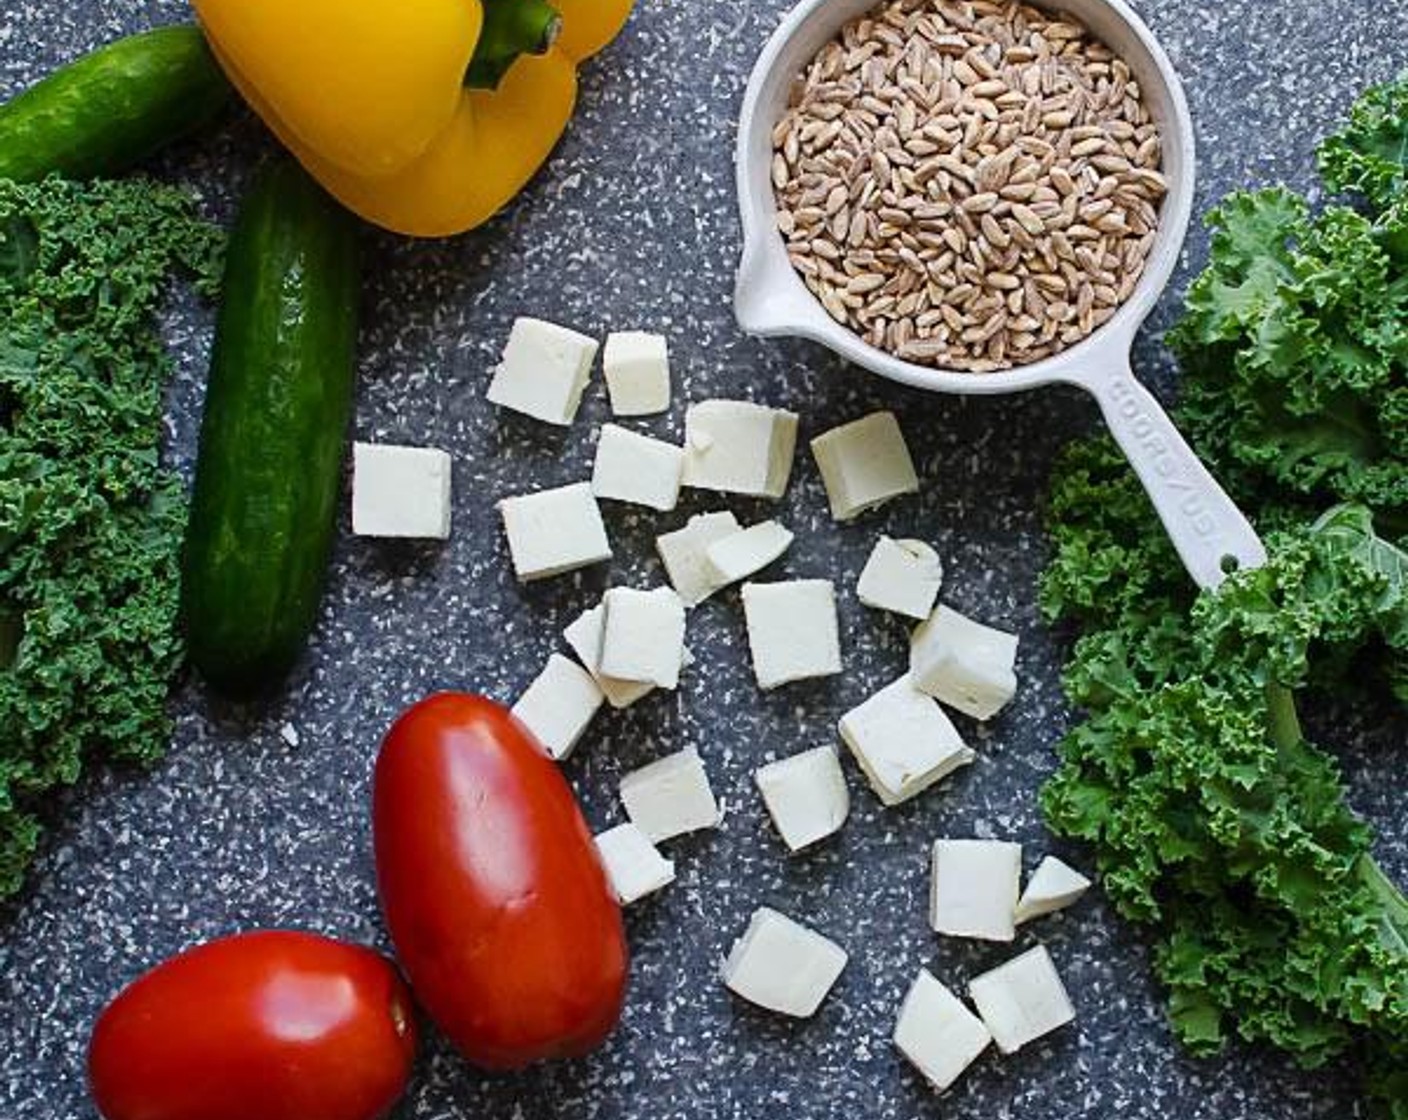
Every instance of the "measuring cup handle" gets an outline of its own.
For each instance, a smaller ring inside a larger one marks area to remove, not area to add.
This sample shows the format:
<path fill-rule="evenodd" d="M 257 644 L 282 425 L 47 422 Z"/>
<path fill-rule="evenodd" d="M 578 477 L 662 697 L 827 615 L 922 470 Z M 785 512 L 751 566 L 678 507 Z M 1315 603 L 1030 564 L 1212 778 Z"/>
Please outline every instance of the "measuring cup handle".
<path fill-rule="evenodd" d="M 1268 556 L 1254 529 L 1188 445 L 1154 396 L 1133 377 L 1127 357 L 1121 356 L 1108 373 L 1082 382 L 1096 396 L 1109 428 L 1136 471 L 1185 566 L 1201 588 L 1216 588 L 1231 569 L 1261 567 Z"/>

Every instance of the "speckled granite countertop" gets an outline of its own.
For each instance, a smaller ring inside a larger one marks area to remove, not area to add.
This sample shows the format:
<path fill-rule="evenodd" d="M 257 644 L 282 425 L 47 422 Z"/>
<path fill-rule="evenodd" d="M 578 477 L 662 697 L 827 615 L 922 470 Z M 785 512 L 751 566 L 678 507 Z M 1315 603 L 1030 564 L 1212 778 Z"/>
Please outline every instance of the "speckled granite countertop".
<path fill-rule="evenodd" d="M 1008 836 L 1026 842 L 1029 866 L 1048 847 L 1035 797 L 1068 716 L 1057 685 L 1059 650 L 1037 620 L 1033 585 L 1044 555 L 1036 504 L 1057 446 L 1094 423 L 1094 404 L 1066 390 L 993 400 L 928 397 L 866 377 L 813 346 L 743 338 L 729 312 L 738 237 L 732 194 L 733 120 L 748 69 L 787 0 L 645 1 L 626 34 L 586 75 L 579 119 L 545 174 L 488 230 L 445 244 L 414 244 L 370 235 L 357 435 L 443 447 L 455 454 L 455 536 L 445 548 L 383 548 L 343 535 L 314 646 L 280 702 L 252 711 L 216 706 L 194 685 L 177 696 L 178 730 L 169 763 L 153 776 L 98 776 L 62 804 L 27 893 L 0 916 L 0 1118 L 15 1120 L 90 1118 L 81 1072 L 89 1022 L 118 986 L 179 947 L 240 928 L 293 925 L 383 944 L 370 867 L 366 784 L 380 735 L 400 708 L 436 688 L 471 687 L 511 700 L 555 647 L 560 629 L 606 585 L 605 570 L 520 589 L 512 580 L 492 502 L 518 490 L 585 478 L 606 403 L 599 386 L 566 434 L 493 412 L 482 399 L 488 370 L 514 316 L 530 311 L 599 334 L 612 327 L 658 328 L 673 337 L 677 407 L 647 428 L 678 438 L 686 399 L 740 394 L 801 411 L 808 435 L 881 406 L 898 410 L 927 486 L 853 529 L 832 526 L 814 464 L 804 451 L 779 516 L 799 533 L 783 571 L 852 583 L 878 531 L 928 537 L 942 549 L 954 605 L 1022 631 L 1021 694 L 1003 718 L 972 734 L 981 758 L 970 770 L 900 810 L 883 811 L 850 768 L 855 813 L 840 837 L 805 858 L 785 859 L 750 780 L 760 762 L 832 739 L 836 716 L 897 674 L 904 662 L 905 629 L 843 600 L 846 675 L 761 696 L 752 682 L 737 593 L 720 596 L 692 616 L 690 643 L 700 660 L 678 692 L 599 718 L 567 770 L 596 828 L 617 820 L 616 777 L 662 752 L 693 744 L 704 755 L 729 814 L 721 831 L 672 844 L 680 881 L 628 915 L 635 970 L 624 1024 L 600 1054 L 510 1078 L 481 1076 L 433 1042 L 401 1117 L 557 1120 L 757 1117 L 1138 1118 L 1288 1120 L 1359 1115 L 1346 1072 L 1300 1073 L 1277 1057 L 1235 1048 L 1219 1061 L 1193 1062 L 1174 1047 L 1148 975 L 1146 944 L 1095 898 L 1022 934 L 1047 941 L 1080 1009 L 1078 1023 L 1007 1061 L 985 1060 L 939 1102 L 888 1042 L 900 997 L 921 965 L 956 983 L 1011 954 L 1011 948 L 935 939 L 926 924 L 927 843 L 938 835 Z M 1187 81 L 1202 152 L 1199 210 L 1233 187 L 1279 180 L 1308 186 L 1313 145 L 1363 86 L 1408 66 L 1404 0 L 1144 0 L 1139 5 Z M 766 902 L 805 919 L 847 946 L 853 962 L 813 1022 L 788 1023 L 734 1001 L 715 978 L 716 964 L 755 906 Z M 180 0 L 7 0 L 0 21 L 0 93 L 9 95 L 67 58 L 119 33 L 184 18 Z M 1355 805 L 1382 828 L 1381 859 L 1408 877 L 1408 808 L 1401 793 L 1401 725 L 1355 736 L 1344 754 Z M 269 145 L 248 119 L 170 157 L 162 173 L 196 183 L 220 216 Z M 210 330 L 207 316 L 177 308 L 169 325 L 180 368 L 169 409 L 173 456 L 190 462 Z M 652 531 L 717 503 L 699 494 L 664 519 L 610 508 L 614 581 L 658 582 Z M 1139 369 L 1165 392 L 1174 373 L 1156 338 L 1175 308 L 1169 297 L 1139 347 Z M 1207 239 L 1194 233 L 1174 294 L 1203 259 Z"/>

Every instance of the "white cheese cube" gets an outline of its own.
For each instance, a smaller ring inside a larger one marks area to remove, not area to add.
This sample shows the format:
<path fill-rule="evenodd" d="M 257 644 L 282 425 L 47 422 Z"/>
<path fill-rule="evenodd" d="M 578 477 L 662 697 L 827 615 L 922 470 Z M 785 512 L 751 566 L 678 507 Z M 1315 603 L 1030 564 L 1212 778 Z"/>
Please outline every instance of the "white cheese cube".
<path fill-rule="evenodd" d="M 513 707 L 512 712 L 539 740 L 553 759 L 560 761 L 570 756 L 602 702 L 603 694 L 591 675 L 569 659 L 554 652 L 540 675 L 535 679 Z"/>
<path fill-rule="evenodd" d="M 490 402 L 551 424 L 569 426 L 575 418 L 599 345 L 594 339 L 557 325 L 533 318 L 519 318 L 514 323 L 500 364 L 496 369 L 487 394 Z"/>
<path fill-rule="evenodd" d="M 685 833 L 718 826 L 720 813 L 701 759 L 694 749 L 685 749 L 625 775 L 621 780 L 619 792 L 629 818 L 653 842 L 657 843 Z"/>
<path fill-rule="evenodd" d="M 998 713 L 1015 695 L 1017 684 L 1014 670 L 1018 641 L 1017 636 L 973 621 L 941 604 L 933 615 L 915 631 L 911 643 L 910 673 L 916 687 L 974 718 L 985 721 Z"/>
<path fill-rule="evenodd" d="M 1028 881 L 1015 910 L 1015 922 L 1019 925 L 1034 918 L 1053 913 L 1071 905 L 1087 892 L 1092 884 L 1090 880 L 1054 856 L 1046 856 Z"/>
<path fill-rule="evenodd" d="M 827 491 L 833 517 L 840 521 L 849 520 L 900 495 L 917 492 L 920 484 L 900 427 L 893 413 L 884 410 L 832 430 L 812 440 L 811 446 Z"/>
<path fill-rule="evenodd" d="M 760 689 L 769 690 L 794 681 L 837 674 L 842 669 L 837 618 L 833 584 L 825 580 L 800 580 L 765 584 L 751 583 L 743 585 L 742 594 L 753 664 Z"/>
<path fill-rule="evenodd" d="M 846 966 L 849 956 L 840 946 L 822 935 L 769 908 L 762 907 L 755 912 L 745 932 L 734 944 L 722 968 L 722 978 L 729 989 L 746 1000 L 766 1009 L 799 1018 L 813 1015 Z"/>
<path fill-rule="evenodd" d="M 835 749 L 829 746 L 822 746 L 767 765 L 757 770 L 754 777 L 775 826 L 790 850 L 795 852 L 837 832 L 847 819 L 849 812 L 849 794 Z"/>
<path fill-rule="evenodd" d="M 634 823 L 625 823 L 595 836 L 595 843 L 614 895 L 622 906 L 629 905 L 673 882 L 675 878 L 675 864 L 663 857 L 648 837 Z"/>
<path fill-rule="evenodd" d="M 1029 1043 L 1074 1020 L 1075 1010 L 1046 947 L 1040 945 L 1008 962 L 973 979 L 969 985 L 969 993 L 989 1031 L 1004 1055 L 1014 1053 Z"/>
<path fill-rule="evenodd" d="M 901 1008 L 893 1037 L 897 1048 L 938 1091 L 946 1091 L 991 1043 L 992 1037 L 986 1026 L 944 985 L 926 970 L 922 970 L 907 994 Z"/>
<path fill-rule="evenodd" d="M 637 504 L 661 511 L 672 511 L 678 503 L 684 452 L 676 446 L 612 424 L 603 425 L 597 449 L 592 480 L 593 492 L 597 498 L 618 500 Z"/>
<path fill-rule="evenodd" d="M 612 554 L 599 507 L 588 483 L 579 483 L 563 487 L 505 499 L 498 506 L 504 523 L 513 564 L 519 580 L 525 582 L 554 576 L 610 559 Z"/>
<path fill-rule="evenodd" d="M 999 941 L 1012 941 L 1015 937 L 1014 913 L 1018 897 L 1021 867 L 1021 844 L 1010 842 L 982 840 L 938 840 L 933 845 L 930 909 L 931 926 L 938 933 L 950 936 Z"/>
<path fill-rule="evenodd" d="M 838 729 L 876 795 L 889 807 L 907 801 L 959 768 L 972 762 L 975 756 L 936 701 L 915 689 L 907 676 L 897 680 L 842 717 Z"/>
<path fill-rule="evenodd" d="M 779 499 L 786 490 L 795 453 L 798 419 L 794 413 L 740 401 L 711 400 L 690 405 L 686 417 L 684 486 Z"/>
<path fill-rule="evenodd" d="M 353 482 L 352 525 L 354 534 L 378 538 L 445 539 L 449 537 L 451 520 L 451 457 L 442 450 L 356 442 L 353 448 Z"/>
<path fill-rule="evenodd" d="M 599 670 L 605 612 L 605 607 L 599 604 L 584 612 L 565 629 L 564 637 L 583 665 L 593 677 L 612 707 L 618 709 L 627 707 L 654 691 L 655 686 L 647 682 L 627 681 L 605 675 Z"/>
<path fill-rule="evenodd" d="M 677 688 L 684 656 L 685 612 L 683 603 L 672 588 L 663 587 L 649 591 L 621 588 L 610 589 L 603 598 L 604 615 L 599 669 L 604 675 L 628 681 L 644 682 L 672 690 Z"/>
<path fill-rule="evenodd" d="M 706 550 L 707 561 L 712 580 L 722 586 L 740 581 L 760 571 L 781 557 L 790 546 L 794 538 L 792 533 L 776 521 L 765 521 L 711 543 Z"/>
<path fill-rule="evenodd" d="M 934 608 L 943 580 L 943 568 L 937 552 L 925 542 L 914 540 L 895 540 L 883 535 L 873 550 L 859 578 L 857 590 L 861 603 L 869 607 L 903 615 L 923 621 L 929 618 Z"/>
<path fill-rule="evenodd" d="M 671 383 L 667 339 L 662 335 L 633 331 L 612 333 L 607 336 L 603 357 L 604 372 L 613 413 L 618 416 L 641 416 L 668 411 L 671 398 Z"/>
<path fill-rule="evenodd" d="M 693 516 L 683 528 L 656 537 L 656 546 L 672 585 L 688 607 L 696 606 L 722 587 L 708 564 L 707 550 L 712 543 L 738 533 L 741 528 L 732 512 L 724 511 Z"/>

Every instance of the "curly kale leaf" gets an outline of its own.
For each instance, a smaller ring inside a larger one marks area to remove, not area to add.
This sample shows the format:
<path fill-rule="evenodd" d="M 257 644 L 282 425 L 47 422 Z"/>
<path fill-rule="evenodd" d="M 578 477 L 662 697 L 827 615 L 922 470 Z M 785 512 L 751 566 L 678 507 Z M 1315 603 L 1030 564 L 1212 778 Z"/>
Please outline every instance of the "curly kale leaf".
<path fill-rule="evenodd" d="M 1243 1038 L 1269 1040 L 1313 1066 L 1367 1039 L 1384 1044 L 1408 1031 L 1408 923 L 1402 898 L 1369 861 L 1370 830 L 1349 811 L 1335 762 L 1301 736 L 1283 689 L 1305 683 L 1324 646 L 1348 651 L 1401 640 L 1403 609 L 1408 600 L 1408 557 L 1374 534 L 1365 510 L 1335 509 L 1315 527 L 1273 537 L 1267 567 L 1238 574 L 1218 593 L 1197 600 L 1175 656 L 1151 664 L 1131 635 L 1121 644 L 1110 631 L 1084 638 L 1067 682 L 1092 713 L 1061 745 L 1062 766 L 1043 791 L 1043 807 L 1055 831 L 1093 843 L 1106 892 L 1122 914 L 1160 929 L 1155 965 L 1170 994 L 1171 1020 L 1182 1038 L 1197 1051 L 1215 1049 L 1232 1029 Z"/>
<path fill-rule="evenodd" d="M 1386 210 L 1408 190 L 1408 76 L 1371 90 L 1358 99 L 1351 111 L 1349 124 L 1343 131 L 1327 140 L 1319 152 L 1319 164 L 1322 177 L 1331 191 L 1359 193 L 1374 210 Z"/>
<path fill-rule="evenodd" d="M 86 764 L 102 758 L 147 764 L 161 756 L 170 733 L 165 701 L 182 653 L 176 626 L 179 550 L 186 517 L 184 490 L 176 476 L 161 465 L 162 395 L 169 365 L 156 331 L 156 315 L 173 272 L 185 273 L 210 292 L 218 277 L 219 232 L 198 217 L 189 195 L 147 182 L 75 184 L 55 180 L 24 186 L 0 180 L 0 898 L 17 891 L 40 836 L 34 809 L 53 789 L 76 781 Z"/>
<path fill-rule="evenodd" d="M 1394 209 L 1379 223 L 1343 207 L 1333 207 L 1312 218 L 1305 203 L 1280 188 L 1233 196 L 1209 215 L 1215 232 L 1210 267 L 1191 285 L 1186 314 L 1169 338 L 1187 374 L 1180 416 L 1235 490 L 1250 494 L 1273 493 L 1300 518 L 1337 501 L 1361 502 L 1373 507 L 1389 532 L 1408 532 L 1408 474 L 1401 467 L 1408 448 L 1408 272 L 1389 250 L 1396 238 L 1408 239 L 1408 205 Z"/>
<path fill-rule="evenodd" d="M 1332 189 L 1358 191 L 1368 205 L 1363 213 L 1338 204 L 1318 211 L 1284 189 L 1233 195 L 1214 211 L 1211 262 L 1188 293 L 1186 314 L 1170 336 L 1186 375 L 1177 419 L 1190 440 L 1266 537 L 1271 557 L 1264 569 L 1234 575 L 1217 594 L 1196 596 L 1132 474 L 1108 437 L 1068 448 L 1053 477 L 1048 522 L 1054 553 L 1040 585 L 1044 613 L 1076 634 L 1063 681 L 1084 717 L 1060 746 L 1061 767 L 1042 792 L 1045 812 L 1055 831 L 1091 842 L 1108 892 L 1121 912 L 1155 930 L 1155 959 L 1178 1034 L 1196 1051 L 1215 1049 L 1230 1035 L 1273 1042 L 1312 1067 L 1347 1051 L 1364 1058 L 1369 1095 L 1397 1120 L 1408 1118 L 1408 901 L 1369 856 L 1370 831 L 1346 808 L 1336 763 L 1301 734 L 1292 690 L 1408 697 L 1408 215 L 1403 146 L 1408 130 L 1407 79 L 1365 97 L 1344 135 L 1326 144 L 1322 162 Z"/>

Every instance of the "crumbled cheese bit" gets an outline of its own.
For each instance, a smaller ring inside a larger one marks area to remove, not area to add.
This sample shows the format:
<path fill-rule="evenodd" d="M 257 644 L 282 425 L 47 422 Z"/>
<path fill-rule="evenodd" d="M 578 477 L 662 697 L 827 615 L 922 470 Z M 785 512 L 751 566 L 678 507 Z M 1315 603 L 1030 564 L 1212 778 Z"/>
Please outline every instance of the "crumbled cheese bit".
<path fill-rule="evenodd" d="M 795 413 L 740 401 L 713 400 L 691 404 L 686 416 L 684 486 L 778 499 L 786 490 L 795 453 L 798 419 Z"/>
<path fill-rule="evenodd" d="M 718 826 L 721 815 L 701 759 L 697 752 L 691 748 L 658 760 L 623 777 L 620 784 L 620 796 L 631 822 L 638 826 L 652 842 L 658 843 L 681 834 Z"/>
<path fill-rule="evenodd" d="M 660 511 L 672 511 L 678 503 L 684 454 L 680 448 L 660 440 L 611 424 L 603 425 L 597 447 L 591 487 L 596 498 L 617 500 L 642 505 Z"/>
<path fill-rule="evenodd" d="M 835 749 L 829 746 L 822 746 L 767 765 L 757 770 L 754 777 L 773 822 L 791 852 L 796 852 L 839 831 L 849 815 L 849 794 Z"/>
<path fill-rule="evenodd" d="M 762 906 L 755 912 L 746 930 L 733 946 L 722 968 L 722 979 L 731 991 L 758 1006 L 797 1018 L 807 1018 L 814 1014 L 848 963 L 848 954 L 833 941 L 774 910 Z"/>
<path fill-rule="evenodd" d="M 973 718 L 985 720 L 997 714 L 1015 695 L 1017 684 L 1014 670 L 1018 641 L 1017 636 L 973 621 L 941 604 L 931 617 L 915 631 L 911 644 L 910 674 L 918 688 Z"/>
<path fill-rule="evenodd" d="M 1092 885 L 1091 880 L 1052 855 L 1047 856 L 1041 862 L 1029 880 L 1018 902 L 1014 917 L 1018 925 L 1038 917 L 1053 913 L 1071 905 L 1086 893 Z"/>
<path fill-rule="evenodd" d="M 554 760 L 565 760 L 574 750 L 603 700 L 602 692 L 590 674 L 566 657 L 553 653 L 546 666 L 512 708 L 512 712 L 535 736 Z"/>
<path fill-rule="evenodd" d="M 931 926 L 938 933 L 950 936 L 997 941 L 1012 941 L 1015 937 L 1014 912 L 1017 904 L 1021 869 L 1021 844 L 987 840 L 938 840 L 933 844 L 930 910 Z"/>
<path fill-rule="evenodd" d="M 644 682 L 672 690 L 677 688 L 684 655 L 685 615 L 684 605 L 672 588 L 662 587 L 649 591 L 621 588 L 609 589 L 603 597 L 604 616 L 599 669 L 604 675 L 628 681 Z"/>
<path fill-rule="evenodd" d="M 565 629 L 564 638 L 587 670 L 594 678 L 612 707 L 619 709 L 627 707 L 654 691 L 655 686 L 647 682 L 627 681 L 605 675 L 599 670 L 605 612 L 605 607 L 599 604 L 583 613 Z"/>
<path fill-rule="evenodd" d="M 857 589 L 859 600 L 866 606 L 907 616 L 922 621 L 927 620 L 933 611 L 943 581 L 943 568 L 937 552 L 925 542 L 914 540 L 895 540 L 882 535 L 873 550 L 859 578 Z"/>
<path fill-rule="evenodd" d="M 842 669 L 834 588 L 829 580 L 799 580 L 786 582 L 744 584 L 742 594 L 752 660 L 760 689 L 769 690 L 795 681 L 838 674 Z"/>
<path fill-rule="evenodd" d="M 611 559 L 612 553 L 599 507 L 588 482 L 505 499 L 498 506 L 504 523 L 513 564 L 519 580 L 526 582 L 550 577 Z"/>
<path fill-rule="evenodd" d="M 972 762 L 975 756 L 936 701 L 915 689 L 907 676 L 897 680 L 842 717 L 838 729 L 876 795 L 889 807 L 907 801 L 959 768 Z"/>
<path fill-rule="evenodd" d="M 451 532 L 451 457 L 443 450 L 356 442 L 353 447 L 352 524 L 354 534 L 367 537 L 446 540 Z"/>
<path fill-rule="evenodd" d="M 1003 1054 L 1011 1054 L 1033 1041 L 1074 1020 L 1075 1011 L 1046 946 L 1040 945 L 998 967 L 973 979 L 969 985 L 969 993 L 987 1027 Z"/>
<path fill-rule="evenodd" d="M 760 571 L 781 557 L 791 545 L 794 535 L 777 521 L 765 521 L 714 542 L 707 547 L 706 556 L 712 581 L 722 586 L 738 582 Z"/>
<path fill-rule="evenodd" d="M 708 564 L 707 549 L 713 543 L 738 533 L 741 527 L 732 512 L 723 511 L 692 516 L 684 527 L 656 538 L 656 545 L 671 583 L 688 608 L 696 606 L 721 588 Z"/>
<path fill-rule="evenodd" d="M 594 339 L 557 325 L 533 318 L 519 318 L 514 323 L 500 364 L 496 369 L 487 394 L 489 402 L 552 424 L 568 427 L 575 418 L 599 345 Z"/>
<path fill-rule="evenodd" d="M 812 440 L 811 445 L 827 491 L 833 517 L 840 521 L 850 520 L 900 495 L 917 492 L 920 483 L 897 419 L 892 412 L 882 411 L 831 430 Z"/>
<path fill-rule="evenodd" d="M 612 411 L 617 416 L 640 416 L 668 411 L 671 398 L 671 382 L 667 341 L 664 336 L 645 332 L 632 331 L 609 333 L 604 349 L 603 365 Z"/>
<path fill-rule="evenodd" d="M 669 885 L 675 878 L 675 864 L 661 855 L 649 838 L 634 823 L 624 823 L 596 836 L 595 843 L 613 893 L 622 906 L 629 905 Z"/>
<path fill-rule="evenodd" d="M 893 1037 L 896 1047 L 939 1092 L 947 1090 L 992 1042 L 992 1036 L 984 1023 L 966 1007 L 958 997 L 926 970 L 921 970 L 902 1004 Z"/>

